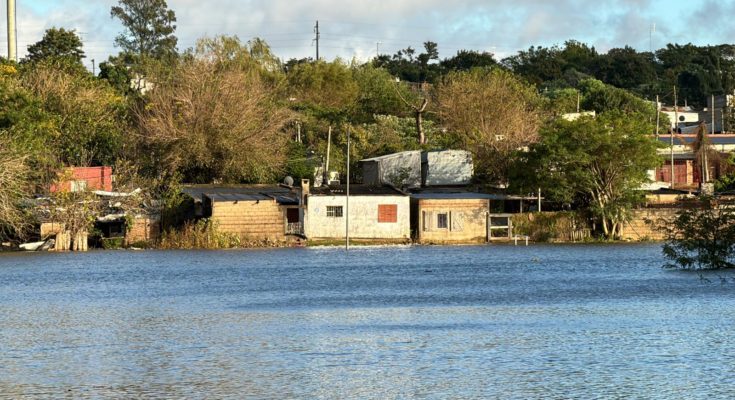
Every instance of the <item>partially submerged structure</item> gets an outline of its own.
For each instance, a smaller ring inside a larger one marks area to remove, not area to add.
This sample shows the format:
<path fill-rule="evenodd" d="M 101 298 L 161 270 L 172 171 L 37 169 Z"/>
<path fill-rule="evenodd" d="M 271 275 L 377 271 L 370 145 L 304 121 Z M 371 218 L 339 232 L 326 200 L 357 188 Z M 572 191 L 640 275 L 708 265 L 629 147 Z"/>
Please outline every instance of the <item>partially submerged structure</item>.
<path fill-rule="evenodd" d="M 305 236 L 311 240 L 344 240 L 349 226 L 349 237 L 354 240 L 404 243 L 410 241 L 410 200 L 406 193 L 387 186 L 361 185 L 350 185 L 349 202 L 348 207 L 347 192 L 345 185 L 327 187 L 309 188 L 309 181 L 305 180 L 302 187 L 305 201 L 304 218 Z"/>
<path fill-rule="evenodd" d="M 468 192 L 435 192 L 428 191 L 411 194 L 411 225 L 414 235 L 414 239 L 417 243 L 428 244 L 455 243 L 482 243 L 488 241 L 488 220 L 490 213 L 489 202 L 492 196 L 487 194 Z"/>
<path fill-rule="evenodd" d="M 218 231 L 235 234 L 246 239 L 277 241 L 286 241 L 288 235 L 303 235 L 303 213 L 300 207 L 300 191 L 296 188 L 288 188 L 272 185 L 235 185 L 227 186 L 205 185 L 195 185 L 186 187 L 182 190 L 195 200 L 196 217 L 210 218 L 218 224 Z"/>

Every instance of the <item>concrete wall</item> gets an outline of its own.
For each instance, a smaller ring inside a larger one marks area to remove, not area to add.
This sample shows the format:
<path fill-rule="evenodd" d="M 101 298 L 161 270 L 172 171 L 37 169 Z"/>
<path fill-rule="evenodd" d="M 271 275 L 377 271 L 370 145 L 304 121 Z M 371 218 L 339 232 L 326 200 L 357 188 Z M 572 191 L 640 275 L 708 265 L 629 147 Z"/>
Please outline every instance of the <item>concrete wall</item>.
<path fill-rule="evenodd" d="M 414 226 L 416 230 L 416 240 L 420 243 L 474 243 L 487 241 L 487 216 L 489 212 L 488 200 L 466 199 L 414 199 L 415 215 Z M 448 220 L 448 228 L 438 228 L 437 223 L 439 213 L 447 213 Z"/>
<path fill-rule="evenodd" d="M 350 237 L 356 239 L 397 239 L 406 240 L 410 239 L 410 200 L 408 196 L 376 195 L 370 196 L 350 195 L 349 214 Z M 309 239 L 341 239 L 345 237 L 346 196 L 332 196 L 310 195 L 307 200 L 307 208 L 304 214 L 304 222 L 305 236 Z M 397 204 L 397 222 L 393 223 L 386 222 L 378 223 L 378 207 L 382 204 Z M 327 217 L 327 206 L 343 206 L 343 217 Z"/>
<path fill-rule="evenodd" d="M 631 240 L 635 241 L 646 240 L 665 240 L 664 233 L 657 229 L 655 225 L 664 224 L 668 221 L 673 221 L 677 212 L 681 209 L 675 208 L 651 208 L 645 209 L 634 210 L 630 221 L 624 225 L 621 234 L 621 238 L 625 240 Z"/>
<path fill-rule="evenodd" d="M 466 185 L 470 183 L 473 175 L 473 163 L 471 154 L 463 150 L 445 150 L 443 151 L 436 151 L 426 152 L 423 157 L 423 166 L 425 177 L 424 186 L 430 186 L 453 185 Z"/>
<path fill-rule="evenodd" d="M 222 232 L 237 234 L 244 238 L 280 241 L 285 240 L 285 209 L 278 205 L 275 200 L 262 200 L 258 201 L 240 200 L 235 202 L 229 201 L 222 201 L 212 202 L 212 213 L 211 218 L 219 223 L 218 230 Z"/>

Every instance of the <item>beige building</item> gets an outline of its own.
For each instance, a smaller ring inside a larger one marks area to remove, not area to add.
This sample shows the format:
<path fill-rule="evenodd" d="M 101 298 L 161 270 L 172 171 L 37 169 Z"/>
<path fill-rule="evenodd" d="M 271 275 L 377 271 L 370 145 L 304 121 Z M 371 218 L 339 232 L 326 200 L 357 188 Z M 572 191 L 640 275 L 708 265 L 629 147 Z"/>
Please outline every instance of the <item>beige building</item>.
<path fill-rule="evenodd" d="M 351 239 L 368 241 L 391 242 L 410 242 L 410 200 L 408 196 L 394 189 L 386 187 L 359 185 L 352 185 L 350 189 L 349 204 L 349 212 L 345 186 L 339 186 L 312 188 L 305 194 L 304 227 L 305 236 L 310 240 L 324 240 L 345 239 L 349 218 L 349 230 Z"/>
<path fill-rule="evenodd" d="M 184 192 L 188 194 L 194 199 L 197 217 L 209 218 L 217 222 L 219 231 L 236 234 L 245 239 L 280 241 L 285 241 L 288 235 L 302 235 L 302 214 L 299 206 L 300 200 L 299 190 L 283 188 L 276 186 L 249 185 L 223 186 L 199 185 L 185 188 Z"/>
<path fill-rule="evenodd" d="M 485 243 L 488 239 L 488 228 L 487 223 L 489 212 L 489 202 L 493 195 L 467 192 L 443 193 L 431 193 L 423 192 L 411 194 L 412 210 L 412 228 L 416 242 L 425 244 L 442 243 Z"/>

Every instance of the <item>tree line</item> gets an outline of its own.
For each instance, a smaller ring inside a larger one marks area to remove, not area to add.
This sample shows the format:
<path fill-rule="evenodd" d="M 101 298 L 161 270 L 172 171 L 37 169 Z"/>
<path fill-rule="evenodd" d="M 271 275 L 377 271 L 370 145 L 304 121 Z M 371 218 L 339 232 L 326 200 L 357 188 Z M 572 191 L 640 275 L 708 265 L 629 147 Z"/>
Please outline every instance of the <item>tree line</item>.
<path fill-rule="evenodd" d="M 730 80 L 706 81 L 714 64 L 689 71 L 704 55 L 719 68 L 731 68 L 727 57 L 714 58 L 711 48 L 670 45 L 652 57 L 628 48 L 603 54 L 572 40 L 563 47 L 535 47 L 497 62 L 491 53 L 462 50 L 452 57 L 440 61 L 437 43 L 427 42 L 418 54 L 411 47 L 364 62 L 337 59 L 332 61 L 303 59 L 281 62 L 265 41 L 255 38 L 245 42 L 233 35 L 201 38 L 193 49 L 177 50 L 176 17 L 164 0 L 121 0 L 110 12 L 125 28 L 114 41 L 120 52 L 101 64 L 97 77 L 83 67 L 83 43 L 73 30 L 50 28 L 19 64 L 0 58 L 0 169 L 8 173 L 0 174 L 0 236 L 21 235 L 28 219 L 22 201 L 44 191 L 63 166 L 111 165 L 127 172 L 128 180 L 147 183 L 151 192 L 174 197 L 178 183 L 273 183 L 287 175 L 308 178 L 322 161 L 330 131 L 333 149 L 346 147 L 345 131 L 351 131 L 353 160 L 406 150 L 452 148 L 465 149 L 473 153 L 478 184 L 489 190 L 508 190 L 523 194 L 548 189 L 549 198 L 568 205 L 587 209 L 605 225 L 605 235 L 614 236 L 627 208 L 634 203 L 633 186 L 645 180 L 645 171 L 659 162 L 654 153 L 655 108 L 641 97 L 674 80 L 697 81 L 683 76 L 699 76 L 711 86 L 689 86 L 691 93 L 713 89 L 730 90 Z M 583 118 L 576 122 L 559 122 L 558 115 L 579 109 L 596 111 L 600 118 Z M 332 151 L 330 165 L 344 165 L 343 151 Z M 609 157 L 594 157 L 602 151 Z"/>

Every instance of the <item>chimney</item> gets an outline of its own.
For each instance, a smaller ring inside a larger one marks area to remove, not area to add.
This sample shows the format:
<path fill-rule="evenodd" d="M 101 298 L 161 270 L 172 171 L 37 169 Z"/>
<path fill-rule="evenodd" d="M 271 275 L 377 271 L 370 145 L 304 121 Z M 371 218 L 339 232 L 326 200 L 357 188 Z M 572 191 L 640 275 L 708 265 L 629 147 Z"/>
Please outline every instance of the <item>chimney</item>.
<path fill-rule="evenodd" d="M 306 203 L 306 198 L 310 193 L 310 180 L 308 179 L 302 179 L 301 182 L 301 200 L 300 205 L 305 207 Z"/>

